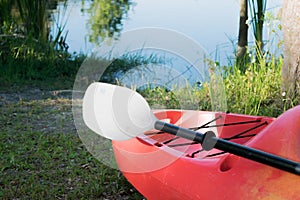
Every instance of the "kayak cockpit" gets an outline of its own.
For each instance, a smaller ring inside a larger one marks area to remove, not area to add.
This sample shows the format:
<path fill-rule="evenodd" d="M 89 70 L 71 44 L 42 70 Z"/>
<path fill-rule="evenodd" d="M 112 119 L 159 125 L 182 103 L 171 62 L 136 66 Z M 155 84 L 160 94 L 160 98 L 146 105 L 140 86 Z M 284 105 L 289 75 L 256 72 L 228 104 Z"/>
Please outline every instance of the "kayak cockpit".
<path fill-rule="evenodd" d="M 186 128 L 194 130 L 201 133 L 204 133 L 208 131 L 212 131 L 219 137 L 237 143 L 242 144 L 246 143 L 258 134 L 271 123 L 276 119 L 268 117 L 260 117 L 244 115 L 232 114 L 217 112 L 195 111 L 187 110 L 183 111 L 179 110 L 160 110 L 158 111 L 154 111 L 155 116 L 160 120 Z M 193 141 L 175 136 L 168 133 L 155 131 L 149 131 L 138 139 L 152 145 L 159 147 L 171 148 L 173 153 L 176 152 L 181 156 L 186 156 L 192 158 L 210 158 L 224 154 L 220 150 L 214 149 L 208 152 L 203 150 L 201 144 Z"/>

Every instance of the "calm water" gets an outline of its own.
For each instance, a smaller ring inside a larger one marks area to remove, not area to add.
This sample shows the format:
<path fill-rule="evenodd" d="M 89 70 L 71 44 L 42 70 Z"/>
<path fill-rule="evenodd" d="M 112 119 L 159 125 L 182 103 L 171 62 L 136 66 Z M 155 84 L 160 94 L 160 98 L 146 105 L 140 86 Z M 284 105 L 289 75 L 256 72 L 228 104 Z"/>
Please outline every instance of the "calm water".
<path fill-rule="evenodd" d="M 201 0 L 134 0 L 127 16 L 122 19 L 123 26 L 122 32 L 138 28 L 149 27 L 158 27 L 172 29 L 180 32 L 195 40 L 205 48 L 210 55 L 211 58 L 226 62 L 228 57 L 232 57 L 235 44 L 236 46 L 239 18 L 239 0 L 211 0 L 207 1 Z M 88 20 L 90 16 L 87 10 L 91 5 L 90 1 L 72 0 L 68 0 L 67 11 L 63 10 L 63 2 L 58 5 L 58 12 L 66 14 L 59 14 L 61 21 L 67 20 L 65 30 L 68 30 L 67 43 L 68 43 L 70 52 L 78 52 L 89 53 L 96 45 L 89 42 Z M 268 0 L 268 10 L 276 16 L 282 2 L 282 0 Z M 274 27 L 274 22 L 270 23 L 266 23 L 266 33 Z M 269 34 L 265 34 L 265 40 L 272 40 Z M 251 33 L 249 39 L 252 40 Z"/>

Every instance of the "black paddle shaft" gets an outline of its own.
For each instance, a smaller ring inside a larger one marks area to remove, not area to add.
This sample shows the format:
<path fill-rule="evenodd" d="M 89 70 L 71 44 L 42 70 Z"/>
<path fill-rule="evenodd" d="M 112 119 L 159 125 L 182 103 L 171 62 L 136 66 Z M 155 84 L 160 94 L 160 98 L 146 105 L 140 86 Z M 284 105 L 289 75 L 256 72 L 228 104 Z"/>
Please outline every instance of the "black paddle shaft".
<path fill-rule="evenodd" d="M 295 162 L 288 159 L 284 158 L 259 150 L 228 141 L 220 138 L 217 138 L 213 132 L 209 131 L 204 134 L 174 125 L 160 121 L 156 121 L 155 125 L 155 129 L 159 130 L 187 139 L 197 142 L 201 144 L 204 150 L 210 150 L 214 148 L 248 159 L 279 169 L 285 171 L 298 175 L 300 175 L 300 163 Z"/>

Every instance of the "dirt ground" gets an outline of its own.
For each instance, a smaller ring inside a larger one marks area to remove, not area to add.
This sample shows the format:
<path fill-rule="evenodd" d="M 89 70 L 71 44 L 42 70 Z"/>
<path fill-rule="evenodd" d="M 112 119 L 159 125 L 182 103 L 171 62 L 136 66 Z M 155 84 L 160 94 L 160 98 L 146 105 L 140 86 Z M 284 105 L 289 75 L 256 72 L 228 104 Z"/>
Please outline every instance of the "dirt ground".
<path fill-rule="evenodd" d="M 9 119 L 3 125 L 7 128 L 11 127 L 13 130 L 16 123 L 21 123 L 31 131 L 41 131 L 47 133 L 55 132 L 68 133 L 76 133 L 76 129 L 73 122 L 72 111 L 71 107 L 72 105 L 72 90 L 59 90 L 47 91 L 36 88 L 32 88 L 30 89 L 26 89 L 14 92 L 15 91 L 0 91 L 0 108 L 2 115 L 12 115 L 2 119 Z"/>

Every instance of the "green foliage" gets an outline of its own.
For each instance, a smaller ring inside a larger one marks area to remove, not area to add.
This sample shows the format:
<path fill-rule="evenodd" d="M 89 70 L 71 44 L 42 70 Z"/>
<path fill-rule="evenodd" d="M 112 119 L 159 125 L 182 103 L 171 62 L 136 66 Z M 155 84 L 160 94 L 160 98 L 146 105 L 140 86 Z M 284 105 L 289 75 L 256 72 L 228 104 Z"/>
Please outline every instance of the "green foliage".
<path fill-rule="evenodd" d="M 31 81 L 46 82 L 50 85 L 54 82 L 65 81 L 69 80 L 69 87 L 71 86 L 77 71 L 81 64 L 84 57 L 78 56 L 72 59 L 71 55 L 64 51 L 55 51 L 49 43 L 43 43 L 33 39 L 19 36 L 1 36 L 0 63 L 0 72 L 1 70 L 0 78 L 3 82 L 16 83 L 33 82 Z"/>
<path fill-rule="evenodd" d="M 0 77 L 1 81 L 10 85 L 16 83 L 24 84 L 24 82 L 29 83 L 33 81 L 40 82 L 38 84 L 57 85 L 59 79 L 64 82 L 69 82 L 66 87 L 71 87 L 75 75 L 84 57 L 78 56 L 74 57 L 67 52 L 67 45 L 65 44 L 66 36 L 62 37 L 62 33 L 65 26 L 65 22 L 55 22 L 58 30 L 52 38 L 49 37 L 50 32 L 49 28 L 50 11 L 48 5 L 49 2 L 45 0 L 38 1 L 32 0 L 5 0 L 0 2 L 0 68 L 1 72 Z"/>
<path fill-rule="evenodd" d="M 11 11 L 14 2 L 10 0 L 1 0 L 0 3 L 0 33 L 3 33 L 4 31 L 9 29 L 9 27 L 7 23 L 9 20 L 10 22 L 12 17 L 11 15 Z"/>
<path fill-rule="evenodd" d="M 59 48 L 65 50 L 69 49 L 66 43 L 65 44 L 67 33 L 63 36 L 63 32 L 67 21 L 63 21 L 59 19 L 64 17 L 59 14 L 55 15 L 56 14 L 51 14 L 52 5 L 50 1 L 44 0 L 37 1 L 35 0 L 5 0 L 0 2 L 0 34 L 7 35 L 18 35 L 30 39 L 37 40 L 42 43 L 50 43 L 55 48 Z M 55 34 L 50 36 L 50 21 L 54 23 L 56 31 L 53 31 Z M 65 11 L 66 11 L 66 1 L 64 7 Z M 64 15 L 66 12 L 60 12 Z"/>

